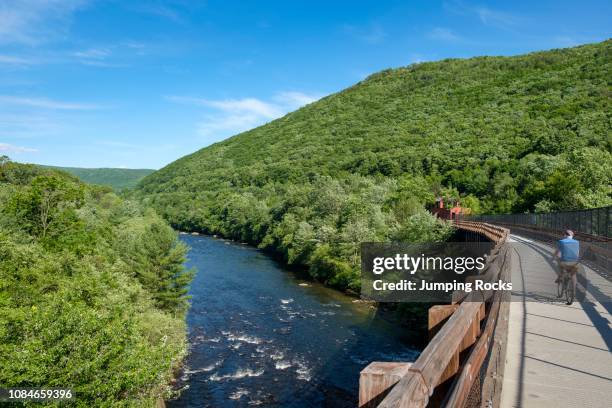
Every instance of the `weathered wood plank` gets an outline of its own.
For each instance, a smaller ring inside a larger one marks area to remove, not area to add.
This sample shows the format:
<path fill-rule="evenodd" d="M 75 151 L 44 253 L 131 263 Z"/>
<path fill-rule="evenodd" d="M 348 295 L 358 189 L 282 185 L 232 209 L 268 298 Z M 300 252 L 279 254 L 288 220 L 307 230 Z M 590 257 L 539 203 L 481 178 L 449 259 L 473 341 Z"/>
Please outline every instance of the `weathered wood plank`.
<path fill-rule="evenodd" d="M 460 364 L 460 353 L 457 351 L 453 356 L 450 361 L 446 368 L 443 372 L 436 385 L 437 386 L 441 384 L 456 375 L 459 370 Z"/>
<path fill-rule="evenodd" d="M 428 313 L 428 323 L 429 339 L 431 340 L 440 329 L 446 320 L 456 311 L 459 306 L 458 304 L 453 304 L 449 305 L 436 305 L 429 308 Z"/>
<path fill-rule="evenodd" d="M 429 400 L 429 389 L 424 383 L 420 373 L 411 371 L 411 372 L 400 380 L 400 383 L 404 383 L 401 389 L 401 392 L 396 392 L 398 385 L 393 388 L 389 394 L 378 407 L 379 408 L 401 407 L 404 408 L 421 408 L 426 406 Z"/>
<path fill-rule="evenodd" d="M 468 359 L 463 367 L 459 376 L 453 386 L 445 405 L 449 407 L 463 407 L 468 398 L 469 393 L 487 355 L 499 315 L 500 305 L 505 292 L 497 291 L 494 296 L 485 328 L 482 335 L 472 350 Z M 506 278 L 508 265 L 507 263 L 502 266 L 500 277 Z"/>
<path fill-rule="evenodd" d="M 459 351 L 462 351 L 472 346 L 476 341 L 480 333 L 480 318 L 479 318 L 481 306 L 479 304 L 477 312 L 469 326 L 468 330 L 463 338 Z"/>
<path fill-rule="evenodd" d="M 463 407 L 468 397 L 473 384 L 487 355 L 490 343 L 492 329 L 488 329 L 495 326 L 497 318 L 496 314 L 499 307 L 499 301 L 497 301 L 496 310 L 491 313 L 487 322 L 487 326 L 481 337 L 472 350 L 468 359 L 462 369 L 461 373 L 453 387 L 450 395 L 445 405 L 451 407 Z"/>
<path fill-rule="evenodd" d="M 410 371 L 416 371 L 421 374 L 417 378 L 413 376 L 405 377 L 396 385 L 378 407 L 403 407 L 416 406 L 416 402 L 427 403 L 434 387 L 439 384 L 442 376 L 456 354 L 467 332 L 472 329 L 472 321 L 477 318 L 480 308 L 480 302 L 466 301 L 461 304 L 428 345 L 413 365 Z M 411 392 L 421 390 L 424 386 L 427 390 L 425 398 L 421 393 L 413 396 Z"/>
<path fill-rule="evenodd" d="M 505 366 L 509 319 L 509 313 L 511 297 L 511 292 L 507 291 L 502 294 L 496 325 L 494 329 L 491 350 L 491 354 L 483 382 L 481 407 L 487 407 L 491 406 L 495 407 L 500 406 L 503 380 L 503 375 Z M 510 280 L 510 270 L 511 254 L 508 254 L 508 259 L 502 271 L 500 278 L 506 280 Z"/>
<path fill-rule="evenodd" d="M 408 362 L 372 362 L 360 372 L 359 389 L 359 407 L 376 407 L 380 401 L 384 398 L 391 387 L 397 383 L 400 379 L 408 374 L 412 363 Z"/>

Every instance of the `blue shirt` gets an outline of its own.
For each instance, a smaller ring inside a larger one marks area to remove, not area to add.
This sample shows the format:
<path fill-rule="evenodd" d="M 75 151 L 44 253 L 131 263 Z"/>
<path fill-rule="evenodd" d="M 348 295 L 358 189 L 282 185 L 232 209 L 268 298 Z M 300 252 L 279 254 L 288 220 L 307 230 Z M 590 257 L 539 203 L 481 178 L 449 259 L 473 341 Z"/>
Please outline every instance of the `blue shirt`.
<path fill-rule="evenodd" d="M 579 257 L 579 242 L 572 238 L 567 237 L 558 241 L 558 247 L 561 254 L 561 261 L 568 262 L 574 262 L 578 261 Z"/>

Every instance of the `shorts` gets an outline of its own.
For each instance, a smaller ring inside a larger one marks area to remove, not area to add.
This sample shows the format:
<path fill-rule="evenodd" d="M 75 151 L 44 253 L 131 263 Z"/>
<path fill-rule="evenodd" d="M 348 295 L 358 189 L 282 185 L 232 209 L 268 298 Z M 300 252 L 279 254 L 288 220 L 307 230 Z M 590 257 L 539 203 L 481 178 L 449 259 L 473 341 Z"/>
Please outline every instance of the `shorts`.
<path fill-rule="evenodd" d="M 570 271 L 575 273 L 577 270 L 578 262 L 576 261 L 560 261 L 560 266 L 563 271 Z"/>

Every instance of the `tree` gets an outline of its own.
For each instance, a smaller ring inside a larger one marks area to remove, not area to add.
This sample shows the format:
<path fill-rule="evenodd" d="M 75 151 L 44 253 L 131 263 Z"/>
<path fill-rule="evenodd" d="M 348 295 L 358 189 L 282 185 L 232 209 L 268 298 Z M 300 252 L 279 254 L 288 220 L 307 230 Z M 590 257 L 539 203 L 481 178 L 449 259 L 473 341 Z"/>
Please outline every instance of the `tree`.
<path fill-rule="evenodd" d="M 0 385 L 15 388 L 35 386 L 59 387 L 68 383 L 79 396 L 77 405 L 114 407 L 153 406 L 160 399 L 170 397 L 170 383 L 186 350 L 186 333 L 183 312 L 186 305 L 186 289 L 191 275 L 183 267 L 185 248 L 170 227 L 151 211 L 144 211 L 137 202 L 126 202 L 106 189 L 86 185 L 64 173 L 31 165 L 7 162 L 0 165 Z"/>
<path fill-rule="evenodd" d="M 18 221 L 19 225 L 29 233 L 42 240 L 46 239 L 50 235 L 56 236 L 68 230 L 74 223 L 79 222 L 74 211 L 83 205 L 84 199 L 84 187 L 56 175 L 49 176 L 38 176 L 33 179 L 29 186 L 15 194 L 7 208 Z"/>
<path fill-rule="evenodd" d="M 193 271 L 185 270 L 184 264 L 188 246 L 177 240 L 177 234 L 154 213 L 148 212 L 144 217 L 134 220 L 121 231 L 116 244 L 119 252 L 130 267 L 132 273 L 150 294 L 160 309 L 176 313 L 180 315 L 187 309 L 189 296 L 187 296 L 188 286 L 193 277 Z"/>

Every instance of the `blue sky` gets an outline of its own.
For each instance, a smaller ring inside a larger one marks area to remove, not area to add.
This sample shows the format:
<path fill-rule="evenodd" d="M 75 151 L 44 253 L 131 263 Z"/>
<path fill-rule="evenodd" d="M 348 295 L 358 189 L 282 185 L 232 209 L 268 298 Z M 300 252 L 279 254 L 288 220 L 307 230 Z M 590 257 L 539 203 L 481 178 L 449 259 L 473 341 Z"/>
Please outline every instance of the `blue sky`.
<path fill-rule="evenodd" d="M 611 37 L 612 1 L 510 1 L 506 2 L 436 1 L 295 1 L 238 1 L 0 0 L 0 152 L 18 161 L 69 166 L 100 167 L 159 168 L 184 155 L 232 135 L 267 122 L 327 94 L 342 90 L 378 70 L 451 57 L 467 57 L 479 55 L 508 55 L 601 41 Z"/>

